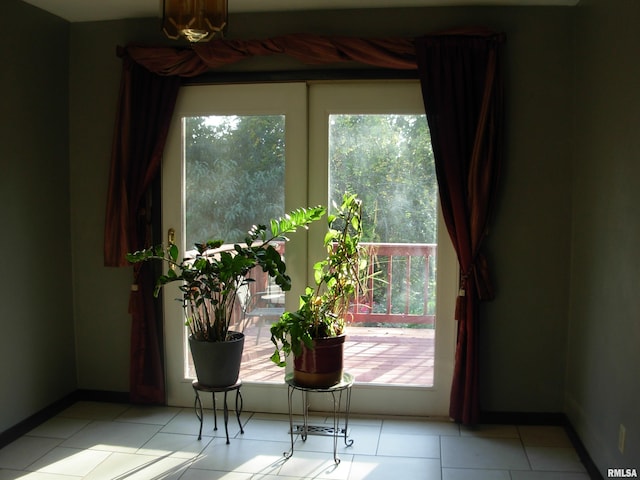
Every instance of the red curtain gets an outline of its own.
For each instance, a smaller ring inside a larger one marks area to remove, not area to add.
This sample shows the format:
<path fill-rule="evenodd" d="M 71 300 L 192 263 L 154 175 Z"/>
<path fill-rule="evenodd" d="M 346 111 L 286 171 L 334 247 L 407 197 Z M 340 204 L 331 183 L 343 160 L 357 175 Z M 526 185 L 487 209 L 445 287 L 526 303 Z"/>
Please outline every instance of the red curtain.
<path fill-rule="evenodd" d="M 476 424 L 479 416 L 479 371 L 478 346 L 480 301 L 493 299 L 494 294 L 489 275 L 487 262 L 482 253 L 482 245 L 494 205 L 502 157 L 503 89 L 499 70 L 498 51 L 504 39 L 504 35 L 487 33 L 483 35 L 427 36 L 416 40 L 416 48 L 424 102 L 431 135 L 443 215 L 458 258 L 460 269 L 460 289 L 456 307 L 458 330 L 455 364 L 450 403 L 450 415 L 454 420 L 466 424 Z"/>
<path fill-rule="evenodd" d="M 106 266 L 127 266 L 125 254 L 148 246 L 152 242 L 150 188 L 158 174 L 163 150 L 180 85 L 179 77 L 161 77 L 151 73 L 125 56 L 123 62 L 119 102 L 112 148 L 111 167 L 109 180 L 104 243 L 104 261 Z M 135 267 L 129 308 L 132 319 L 131 334 L 130 398 L 132 402 L 151 403 L 165 403 L 164 373 L 161 349 L 162 342 L 161 325 L 155 311 L 152 292 L 155 281 L 152 265 L 141 264 Z"/>
<path fill-rule="evenodd" d="M 325 64 L 352 61 L 374 66 L 386 68 L 416 70 L 415 50 L 412 38 L 367 39 L 335 36 L 330 37 L 305 34 L 293 34 L 261 40 L 236 40 L 216 39 L 206 43 L 194 44 L 192 48 L 157 48 L 131 45 L 127 47 L 127 52 L 136 62 L 159 75 L 191 77 L 202 74 L 218 67 L 234 63 L 253 56 L 286 55 L 307 64 Z"/>
<path fill-rule="evenodd" d="M 404 38 L 370 39 L 335 36 L 289 35 L 263 40 L 216 40 L 190 48 L 150 47 L 131 45 L 121 51 L 124 60 L 120 102 L 113 149 L 105 232 L 105 265 L 125 265 L 124 254 L 150 244 L 143 219 L 148 208 L 142 200 L 158 170 L 170 119 L 179 86 L 179 77 L 192 77 L 255 55 L 288 55 L 310 65 L 352 61 L 383 68 L 415 70 L 419 68 L 432 137 L 438 172 L 438 178 L 445 217 L 461 263 L 462 285 L 472 292 L 460 303 L 461 309 L 477 320 L 477 291 L 490 290 L 479 247 L 482 236 L 470 232 L 484 232 L 494 189 L 485 189 L 486 177 L 494 177 L 483 169 L 489 157 L 497 167 L 500 130 L 496 124 L 478 115 L 486 109 L 475 104 L 477 86 L 492 93 L 498 88 L 487 88 L 487 69 L 480 68 L 490 55 L 480 45 L 494 45 L 501 36 L 482 30 L 461 30 L 415 40 Z M 132 397 L 144 401 L 145 397 L 159 402 L 165 388 L 157 369 L 162 365 L 160 353 L 154 349 L 162 337 L 152 326 L 151 306 L 144 307 L 145 294 L 140 287 L 132 295 Z M 459 334 L 455 379 L 452 394 L 452 418 L 470 424 L 478 415 L 461 415 L 459 411 L 477 411 L 477 349 L 471 358 L 466 356 L 459 340 L 468 336 Z M 473 69 L 449 69 L 444 58 L 452 54 L 470 57 Z M 461 105 L 455 114 L 441 122 L 443 102 Z M 449 140 L 440 140 L 439 131 L 465 142 L 451 151 Z M 489 110 L 498 117 L 502 107 L 489 95 Z M 474 389 L 459 389 L 459 381 L 475 385 Z M 442 69 L 432 77 L 424 71 L 428 69 Z M 463 120 L 457 116 L 465 111 L 469 118 Z M 477 322 L 459 322 L 465 328 Z M 479 201 L 482 206 L 469 205 Z M 145 381 L 143 388 L 136 383 Z"/>

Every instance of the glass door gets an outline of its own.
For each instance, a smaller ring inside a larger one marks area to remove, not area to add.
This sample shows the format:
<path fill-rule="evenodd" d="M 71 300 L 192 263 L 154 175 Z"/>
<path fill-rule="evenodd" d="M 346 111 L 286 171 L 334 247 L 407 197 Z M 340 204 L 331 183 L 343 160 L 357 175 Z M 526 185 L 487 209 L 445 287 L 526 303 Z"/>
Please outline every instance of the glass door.
<path fill-rule="evenodd" d="M 176 231 L 176 242 L 182 252 L 188 252 L 196 242 L 221 239 L 228 243 L 242 242 L 246 233 L 255 222 L 265 223 L 281 216 L 287 211 L 306 205 L 307 145 L 306 85 L 302 83 L 289 84 L 231 85 L 184 87 L 180 93 L 165 153 L 163 168 L 163 229 Z M 255 280 L 242 300 L 245 304 L 236 306 L 236 329 L 245 332 L 245 349 L 241 373 L 246 409 L 266 409 L 270 403 L 279 404 L 284 371 L 269 361 L 273 349 L 270 340 L 269 325 L 285 307 L 285 302 L 297 298 L 306 275 L 306 239 L 304 233 L 296 233 L 288 244 L 281 246 L 294 287 L 286 296 L 259 271 L 252 273 Z M 195 375 L 189 353 L 181 307 L 177 293 L 167 289 L 164 293 L 166 365 L 168 400 L 170 405 L 190 405 L 194 399 L 190 381 Z M 241 315 L 244 307 L 249 315 Z"/>
<path fill-rule="evenodd" d="M 375 275 L 352 309 L 345 347 L 345 367 L 355 376 L 354 403 L 361 412 L 446 415 L 448 411 L 450 387 L 453 368 L 454 338 L 453 309 L 455 298 L 456 259 L 439 214 L 437 184 L 429 133 L 418 82 L 370 82 L 366 83 L 320 84 L 310 86 L 310 179 L 310 197 L 313 203 L 337 203 L 345 191 L 356 192 L 363 201 L 364 242 L 367 248 L 371 270 Z M 311 237 L 311 251 L 316 251 L 316 235 Z"/>
<path fill-rule="evenodd" d="M 432 154 L 418 82 L 318 83 L 194 86 L 181 89 L 163 163 L 163 227 L 176 231 L 176 241 L 183 253 L 195 243 L 220 237 L 230 243 L 242 241 L 245 232 L 254 222 L 265 222 L 295 208 L 312 205 L 329 205 L 348 189 L 363 198 L 367 249 L 381 281 L 359 298 L 348 327 L 345 366 L 355 377 L 352 412 L 447 416 L 453 361 L 455 325 L 453 319 L 457 270 L 455 257 L 439 214 Z M 326 221 L 314 223 L 308 233 L 298 233 L 282 248 L 294 286 L 286 295 L 257 274 L 247 307 L 248 314 L 238 320 L 246 336 L 241 374 L 246 410 L 270 412 L 286 412 L 285 371 L 269 362 L 273 349 L 268 328 L 285 308 L 295 310 L 305 285 L 312 284 L 313 263 L 324 256 L 322 242 Z M 194 401 L 190 382 L 194 375 L 189 356 L 180 303 L 173 300 L 178 293 L 164 290 L 167 382 L 169 404 L 188 406 Z M 310 407 L 324 410 L 327 405 L 317 404 Z"/>

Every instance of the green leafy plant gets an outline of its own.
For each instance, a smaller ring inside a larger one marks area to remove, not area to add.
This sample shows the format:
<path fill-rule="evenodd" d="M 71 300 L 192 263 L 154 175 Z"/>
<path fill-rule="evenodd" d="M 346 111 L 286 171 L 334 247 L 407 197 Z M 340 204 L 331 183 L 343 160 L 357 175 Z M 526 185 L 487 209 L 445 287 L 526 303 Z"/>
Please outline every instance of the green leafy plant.
<path fill-rule="evenodd" d="M 321 218 L 325 212 L 325 207 L 299 208 L 279 219 L 270 220 L 269 230 L 266 225 L 255 225 L 248 233 L 243 244 L 224 245 L 223 240 L 213 240 L 195 244 L 196 252 L 195 257 L 179 260 L 179 249 L 174 243 L 167 246 L 160 245 L 128 254 L 127 260 L 133 263 L 152 260 L 165 262 L 168 266 L 167 272 L 157 279 L 154 295 L 158 296 L 160 289 L 169 283 L 180 282 L 179 289 L 182 293 L 181 301 L 187 318 L 186 322 L 194 339 L 213 342 L 225 341 L 229 339 L 234 309 L 239 289 L 254 280 L 247 276 L 252 268 L 257 266 L 267 273 L 284 292 L 291 289 L 291 279 L 287 273 L 284 260 L 273 244 L 277 241 L 288 241 L 287 235 L 301 228 L 307 228 L 310 223 Z"/>
<path fill-rule="evenodd" d="M 345 193 L 341 205 L 334 205 L 335 212 L 327 216 L 329 230 L 323 240 L 328 256 L 314 265 L 314 275 L 315 287 L 306 287 L 305 292 L 300 298 L 299 309 L 293 312 L 285 311 L 280 318 L 271 328 L 271 341 L 276 345 L 271 360 L 279 366 L 285 366 L 288 354 L 300 355 L 303 344 L 313 349 L 313 339 L 318 338 L 336 336 L 343 333 L 350 306 L 357 293 L 363 290 L 367 263 L 366 256 L 361 255 L 360 241 L 362 236 L 362 203 L 355 194 Z"/>

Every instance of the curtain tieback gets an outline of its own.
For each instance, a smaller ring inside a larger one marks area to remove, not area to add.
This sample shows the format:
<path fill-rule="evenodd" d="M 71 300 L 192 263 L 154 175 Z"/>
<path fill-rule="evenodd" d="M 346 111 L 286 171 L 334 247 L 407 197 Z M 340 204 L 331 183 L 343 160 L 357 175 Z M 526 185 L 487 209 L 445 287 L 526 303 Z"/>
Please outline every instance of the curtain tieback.
<path fill-rule="evenodd" d="M 488 268 L 485 257 L 479 252 L 475 259 L 464 272 L 460 275 L 458 296 L 456 300 L 455 319 L 460 320 L 466 318 L 466 313 L 467 297 L 466 292 L 469 280 L 472 276 L 476 280 L 474 284 L 477 294 L 478 300 L 483 301 L 493 300 L 495 295 L 488 274 Z M 477 262 L 480 268 L 475 267 Z"/>
<path fill-rule="evenodd" d="M 466 305 L 467 301 L 466 294 L 467 282 L 469 275 L 473 269 L 473 264 L 466 272 L 461 274 L 459 282 L 459 288 L 458 295 L 456 299 L 455 312 L 454 318 L 459 321 L 464 321 L 466 317 Z"/>
<path fill-rule="evenodd" d="M 459 284 L 459 288 L 458 297 L 466 297 L 467 282 L 470 276 L 474 274 L 475 267 L 475 263 L 471 263 L 467 270 L 460 275 Z"/>
<path fill-rule="evenodd" d="M 467 284 L 470 277 L 475 274 L 476 264 L 474 260 L 468 267 L 465 271 L 461 273 L 459 281 L 459 288 L 458 295 L 456 299 L 455 312 L 454 318 L 457 320 L 464 320 L 466 317 L 467 295 L 466 297 Z"/>

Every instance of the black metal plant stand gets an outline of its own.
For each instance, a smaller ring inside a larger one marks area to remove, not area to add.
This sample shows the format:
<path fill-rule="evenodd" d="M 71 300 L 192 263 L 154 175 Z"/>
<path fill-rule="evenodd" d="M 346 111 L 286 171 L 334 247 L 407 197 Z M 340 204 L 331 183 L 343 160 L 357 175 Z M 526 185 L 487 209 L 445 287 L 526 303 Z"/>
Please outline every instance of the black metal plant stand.
<path fill-rule="evenodd" d="M 201 440 L 203 423 L 203 412 L 202 403 L 199 395 L 199 391 L 212 393 L 213 403 L 214 425 L 214 431 L 217 431 L 216 400 L 215 393 L 224 392 L 224 403 L 223 407 L 226 438 L 226 443 L 229 444 L 228 419 L 229 415 L 227 401 L 227 393 L 236 390 L 235 407 L 236 416 L 241 434 L 245 433 L 244 432 L 240 418 L 243 406 L 243 400 L 240 390 L 242 383 L 240 379 L 233 385 L 225 387 L 212 387 L 200 384 L 196 379 L 191 383 L 195 393 L 194 410 L 200 422 L 200 426 L 198 440 Z"/>

